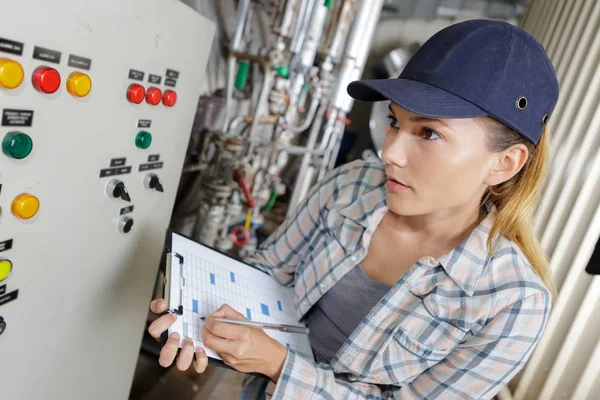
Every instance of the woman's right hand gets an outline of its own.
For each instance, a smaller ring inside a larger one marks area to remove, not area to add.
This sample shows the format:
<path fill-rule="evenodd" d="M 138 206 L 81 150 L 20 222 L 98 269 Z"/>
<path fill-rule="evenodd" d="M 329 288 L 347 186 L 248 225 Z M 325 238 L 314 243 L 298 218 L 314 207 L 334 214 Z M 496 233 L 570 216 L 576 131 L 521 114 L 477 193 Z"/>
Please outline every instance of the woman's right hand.
<path fill-rule="evenodd" d="M 181 371 L 187 370 L 193 362 L 195 370 L 199 373 L 205 372 L 208 362 L 208 358 L 203 348 L 199 347 L 195 350 L 196 360 L 193 360 L 194 352 L 194 344 L 191 338 L 185 338 L 179 356 L 176 355 L 179 348 L 179 333 L 173 332 L 169 337 L 166 343 L 160 351 L 159 364 L 163 367 L 169 367 L 177 357 L 176 367 Z M 151 336 L 160 342 L 161 334 L 169 328 L 177 319 L 177 315 L 172 313 L 164 315 L 152 322 L 148 329 Z M 158 299 L 151 302 L 150 308 L 153 313 L 160 314 L 164 313 L 167 308 L 166 300 Z"/>

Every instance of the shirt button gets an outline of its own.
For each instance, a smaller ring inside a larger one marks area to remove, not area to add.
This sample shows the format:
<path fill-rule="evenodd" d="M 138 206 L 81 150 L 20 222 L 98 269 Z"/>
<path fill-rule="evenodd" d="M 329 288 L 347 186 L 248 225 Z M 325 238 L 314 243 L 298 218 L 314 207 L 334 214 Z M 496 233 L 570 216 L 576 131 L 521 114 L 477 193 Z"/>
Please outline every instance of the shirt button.
<path fill-rule="evenodd" d="M 320 288 L 324 290 L 325 289 L 325 285 L 323 284 L 318 285 L 320 286 Z"/>
<path fill-rule="evenodd" d="M 351 255 L 351 259 L 354 263 L 357 259 L 357 257 L 353 255 L 352 257 Z"/>

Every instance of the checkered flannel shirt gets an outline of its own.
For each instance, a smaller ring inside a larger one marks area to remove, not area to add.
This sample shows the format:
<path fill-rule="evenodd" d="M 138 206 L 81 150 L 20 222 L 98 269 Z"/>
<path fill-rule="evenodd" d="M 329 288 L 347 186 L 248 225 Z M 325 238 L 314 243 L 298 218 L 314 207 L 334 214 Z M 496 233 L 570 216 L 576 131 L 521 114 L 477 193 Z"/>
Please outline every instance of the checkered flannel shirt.
<path fill-rule="evenodd" d="M 487 216 L 464 242 L 440 258 L 424 257 L 408 271 L 366 316 L 328 364 L 306 359 L 290 349 L 272 396 L 276 399 L 486 399 L 494 396 L 524 365 L 540 338 L 551 310 L 551 295 L 516 244 L 504 238 L 498 238 L 493 257 L 487 250 L 486 243 L 496 211 L 491 207 Z M 386 211 L 386 177 L 382 163 L 355 161 L 333 170 L 311 190 L 308 196 L 248 261 L 271 275 L 283 285 L 294 287 L 298 321 L 306 314 L 333 285 L 366 257 L 372 235 Z M 265 386 L 252 377 L 247 382 L 241 397 L 245 399 L 256 398 L 257 391 L 264 391 Z"/>

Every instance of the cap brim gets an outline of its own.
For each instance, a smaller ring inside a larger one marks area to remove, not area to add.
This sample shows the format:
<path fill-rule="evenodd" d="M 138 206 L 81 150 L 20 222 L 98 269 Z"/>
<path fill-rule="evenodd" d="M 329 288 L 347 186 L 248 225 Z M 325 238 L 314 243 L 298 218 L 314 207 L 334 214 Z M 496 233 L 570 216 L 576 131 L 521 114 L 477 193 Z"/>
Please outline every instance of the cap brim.
<path fill-rule="evenodd" d="M 391 79 L 362 80 L 353 82 L 348 85 L 347 91 L 350 96 L 357 100 L 371 102 L 389 100 L 416 114 L 434 118 L 466 118 L 488 116 L 487 112 L 466 100 L 447 91 L 425 83 L 403 78 Z"/>

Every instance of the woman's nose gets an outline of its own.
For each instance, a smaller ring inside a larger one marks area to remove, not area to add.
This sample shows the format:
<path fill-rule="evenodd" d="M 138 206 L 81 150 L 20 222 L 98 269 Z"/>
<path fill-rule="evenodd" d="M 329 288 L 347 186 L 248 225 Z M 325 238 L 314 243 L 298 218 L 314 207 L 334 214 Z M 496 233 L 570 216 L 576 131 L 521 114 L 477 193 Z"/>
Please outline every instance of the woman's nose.
<path fill-rule="evenodd" d="M 387 164 L 393 164 L 402 167 L 406 166 L 407 162 L 407 145 L 405 135 L 401 134 L 401 132 L 396 132 L 393 136 L 388 134 L 386 139 L 384 143 L 384 148 L 381 155 L 383 161 Z"/>

